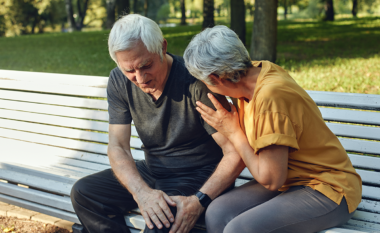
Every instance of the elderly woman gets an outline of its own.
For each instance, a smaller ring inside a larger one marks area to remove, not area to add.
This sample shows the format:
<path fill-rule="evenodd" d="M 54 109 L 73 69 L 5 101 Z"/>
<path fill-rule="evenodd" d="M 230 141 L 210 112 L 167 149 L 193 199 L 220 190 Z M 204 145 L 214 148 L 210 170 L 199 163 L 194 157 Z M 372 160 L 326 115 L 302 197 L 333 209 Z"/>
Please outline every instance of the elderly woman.
<path fill-rule="evenodd" d="M 215 199 L 209 207 L 206 214 L 206 225 L 209 233 L 292 232 L 315 232 L 343 224 L 351 218 L 361 199 L 361 178 L 355 171 L 344 149 L 338 139 L 329 129 L 325 123 L 317 106 L 311 98 L 290 76 L 284 69 L 268 61 L 251 61 L 247 50 L 234 32 L 224 25 L 205 30 L 194 37 L 184 53 L 185 63 L 191 74 L 206 84 L 212 92 L 238 99 L 237 110 L 233 106 L 231 112 L 226 111 L 210 93 L 209 97 L 217 110 L 215 111 L 198 101 L 197 108 L 203 119 L 231 141 L 255 179 Z"/>

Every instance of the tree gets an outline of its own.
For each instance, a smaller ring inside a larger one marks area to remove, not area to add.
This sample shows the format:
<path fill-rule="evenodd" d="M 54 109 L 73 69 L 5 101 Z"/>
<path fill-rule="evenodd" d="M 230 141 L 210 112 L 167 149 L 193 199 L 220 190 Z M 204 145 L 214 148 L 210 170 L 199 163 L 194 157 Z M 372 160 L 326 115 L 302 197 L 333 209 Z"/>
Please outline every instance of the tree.
<path fill-rule="evenodd" d="M 181 23 L 179 24 L 183 25 L 186 25 L 186 11 L 185 0 L 180 0 L 181 14 Z"/>
<path fill-rule="evenodd" d="M 203 15 L 204 21 L 203 19 L 202 29 L 204 29 L 208 27 L 212 27 L 215 25 L 214 16 L 214 0 L 204 0 L 203 3 Z"/>
<path fill-rule="evenodd" d="M 130 1 L 128 0 L 117 0 L 116 5 L 118 18 L 126 14 L 129 14 L 130 12 Z"/>
<path fill-rule="evenodd" d="M 357 17 L 358 9 L 358 1 L 357 0 L 353 0 L 353 4 L 352 11 L 351 10 L 353 17 Z"/>
<path fill-rule="evenodd" d="M 74 9 L 73 7 L 72 0 L 65 0 L 66 7 L 66 11 L 69 25 L 69 31 L 78 30 L 76 31 L 81 31 L 84 26 L 84 19 L 85 19 L 88 6 L 89 0 L 76 0 L 76 13 L 74 13 Z M 74 19 L 74 15 L 76 16 Z"/>
<path fill-rule="evenodd" d="M 150 1 L 146 0 L 144 2 L 144 16 L 148 17 L 146 16 L 148 16 L 148 12 L 149 2 Z"/>
<path fill-rule="evenodd" d="M 111 29 L 113 25 L 115 22 L 115 14 L 116 4 L 116 0 L 106 0 L 106 10 L 107 14 L 106 27 L 107 29 Z"/>
<path fill-rule="evenodd" d="M 234 1 L 230 1 L 231 7 L 231 28 L 239 37 L 241 41 L 245 44 L 246 29 L 245 14 L 245 7 L 244 0 L 232 0 Z"/>
<path fill-rule="evenodd" d="M 278 0 L 255 0 L 255 7 L 253 29 L 251 43 L 250 55 L 253 60 L 268 60 L 272 62 L 276 61 L 277 32 L 277 12 Z"/>
<path fill-rule="evenodd" d="M 324 20 L 327 21 L 334 21 L 334 15 L 333 0 L 325 0 L 324 11 L 325 9 L 325 16 Z"/>

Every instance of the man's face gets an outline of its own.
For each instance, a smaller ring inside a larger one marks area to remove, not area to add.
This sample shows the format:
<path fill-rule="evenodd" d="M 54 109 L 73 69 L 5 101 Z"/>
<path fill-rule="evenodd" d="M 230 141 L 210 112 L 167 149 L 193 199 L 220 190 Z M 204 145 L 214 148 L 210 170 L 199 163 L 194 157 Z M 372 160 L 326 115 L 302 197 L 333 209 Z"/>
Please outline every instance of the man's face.
<path fill-rule="evenodd" d="M 166 63 L 162 62 L 159 55 L 150 53 L 148 51 L 142 42 L 138 42 L 131 50 L 121 51 L 116 53 L 116 57 L 120 68 L 126 77 L 144 92 L 150 94 L 154 94 L 157 90 L 162 92 L 164 88 L 164 84 L 167 72 L 164 72 L 167 70 Z"/>

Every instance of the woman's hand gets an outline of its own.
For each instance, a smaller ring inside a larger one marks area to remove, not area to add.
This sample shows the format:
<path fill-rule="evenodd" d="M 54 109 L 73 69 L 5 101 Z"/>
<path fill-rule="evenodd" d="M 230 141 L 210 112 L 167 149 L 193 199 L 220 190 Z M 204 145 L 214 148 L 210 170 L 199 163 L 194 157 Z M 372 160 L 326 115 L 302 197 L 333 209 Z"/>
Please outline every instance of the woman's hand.
<path fill-rule="evenodd" d="M 216 111 L 210 108 L 199 101 L 195 103 L 199 106 L 195 109 L 200 113 L 202 118 L 211 126 L 226 137 L 229 138 L 233 135 L 241 130 L 239 123 L 239 119 L 238 114 L 234 105 L 230 104 L 231 106 L 231 112 L 228 112 L 218 101 L 212 94 L 208 93 L 208 97 L 216 108 Z"/>

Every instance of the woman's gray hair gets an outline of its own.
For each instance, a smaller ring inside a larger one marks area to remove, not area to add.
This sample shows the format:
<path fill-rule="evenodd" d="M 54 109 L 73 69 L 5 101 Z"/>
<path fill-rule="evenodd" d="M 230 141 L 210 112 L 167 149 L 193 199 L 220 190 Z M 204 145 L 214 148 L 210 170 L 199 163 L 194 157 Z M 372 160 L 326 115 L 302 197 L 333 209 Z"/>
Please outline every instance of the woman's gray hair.
<path fill-rule="evenodd" d="M 162 31 L 156 23 L 150 19 L 140 15 L 136 14 L 130 14 L 122 17 L 116 21 L 111 30 L 108 41 L 108 45 L 109 53 L 112 59 L 118 64 L 116 57 L 116 52 L 128 50 L 132 48 L 140 41 L 142 42 L 150 53 L 154 53 L 159 54 L 162 61 L 163 57 L 162 48 L 164 37 L 163 39 Z"/>
<path fill-rule="evenodd" d="M 224 79 L 226 79 L 236 83 L 240 81 L 241 77 L 246 75 L 248 68 L 253 66 L 248 52 L 243 44 L 234 31 L 223 25 L 219 25 L 212 28 L 208 28 L 195 36 L 187 47 L 184 54 L 185 65 L 191 74 L 198 79 L 205 82 L 210 85 L 214 85 L 209 77 L 210 74 L 214 74 Z"/>

